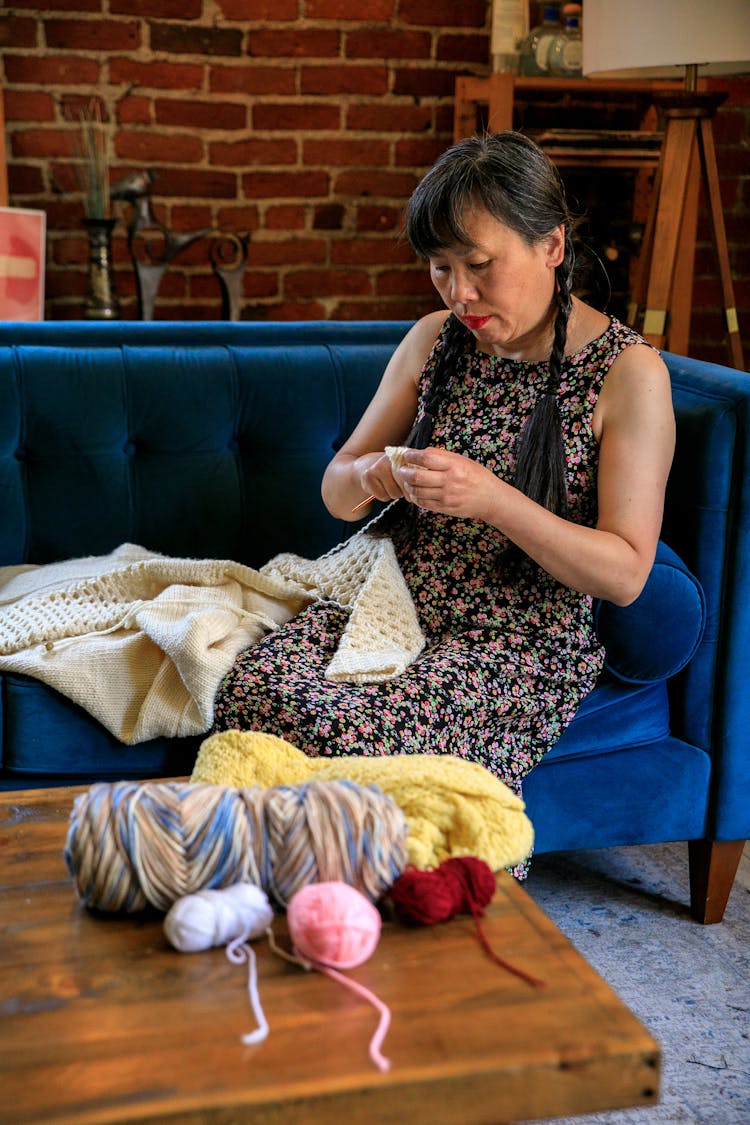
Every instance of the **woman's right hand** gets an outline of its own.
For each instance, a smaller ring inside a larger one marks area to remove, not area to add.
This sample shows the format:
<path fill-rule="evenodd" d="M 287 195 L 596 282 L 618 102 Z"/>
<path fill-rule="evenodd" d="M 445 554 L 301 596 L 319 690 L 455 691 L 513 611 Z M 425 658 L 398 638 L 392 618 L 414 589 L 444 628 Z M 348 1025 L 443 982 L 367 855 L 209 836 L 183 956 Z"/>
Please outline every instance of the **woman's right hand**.
<path fill-rule="evenodd" d="M 396 500 L 404 494 L 393 474 L 389 457 L 384 453 L 374 452 L 365 454 L 355 459 L 353 463 L 354 474 L 359 480 L 361 485 L 363 498 L 372 496 L 381 501 Z"/>

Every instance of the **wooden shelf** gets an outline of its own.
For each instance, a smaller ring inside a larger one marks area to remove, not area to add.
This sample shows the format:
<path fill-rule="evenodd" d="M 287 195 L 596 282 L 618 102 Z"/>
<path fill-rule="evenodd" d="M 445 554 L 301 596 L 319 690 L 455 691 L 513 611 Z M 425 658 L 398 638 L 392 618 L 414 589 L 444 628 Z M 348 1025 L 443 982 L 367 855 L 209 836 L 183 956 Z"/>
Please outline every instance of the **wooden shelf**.
<path fill-rule="evenodd" d="M 559 167 L 601 167 L 624 168 L 657 167 L 664 133 L 655 131 L 546 129 L 542 130 L 527 129 L 527 134 L 536 141 Z"/>
<path fill-rule="evenodd" d="M 583 78 L 521 77 L 499 72 L 486 78 L 461 76 L 456 79 L 454 117 L 454 141 L 476 133 L 479 106 L 488 106 L 487 130 L 495 132 L 514 128 L 514 110 L 518 93 L 548 93 L 564 98 L 570 95 L 600 97 L 630 97 L 634 94 L 644 95 L 646 99 L 652 99 L 659 93 L 684 88 L 678 81 L 618 79 L 598 80 Z M 643 133 L 652 133 L 654 129 L 644 129 Z"/>

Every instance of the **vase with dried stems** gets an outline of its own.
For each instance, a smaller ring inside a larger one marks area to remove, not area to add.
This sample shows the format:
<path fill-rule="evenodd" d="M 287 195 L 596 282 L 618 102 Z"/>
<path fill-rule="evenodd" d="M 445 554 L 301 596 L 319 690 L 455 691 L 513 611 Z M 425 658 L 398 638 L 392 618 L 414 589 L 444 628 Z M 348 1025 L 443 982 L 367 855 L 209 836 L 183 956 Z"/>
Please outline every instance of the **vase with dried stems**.
<path fill-rule="evenodd" d="M 99 102 L 88 105 L 80 114 L 82 162 L 80 168 L 85 211 L 84 224 L 88 232 L 89 246 L 89 274 L 85 318 L 110 320 L 119 318 L 119 303 L 115 288 L 112 264 L 111 237 L 116 220 L 111 215 L 105 130 Z"/>

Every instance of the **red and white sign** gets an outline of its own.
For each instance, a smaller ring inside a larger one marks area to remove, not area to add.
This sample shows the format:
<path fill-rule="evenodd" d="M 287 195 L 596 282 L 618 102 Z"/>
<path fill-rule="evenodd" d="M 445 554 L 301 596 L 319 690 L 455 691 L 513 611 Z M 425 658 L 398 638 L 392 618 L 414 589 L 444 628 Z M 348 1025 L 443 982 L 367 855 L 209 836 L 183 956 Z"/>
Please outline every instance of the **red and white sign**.
<path fill-rule="evenodd" d="M 0 320 L 13 321 L 32 321 L 44 319 L 44 290 L 46 214 L 42 211 L 0 207 Z"/>

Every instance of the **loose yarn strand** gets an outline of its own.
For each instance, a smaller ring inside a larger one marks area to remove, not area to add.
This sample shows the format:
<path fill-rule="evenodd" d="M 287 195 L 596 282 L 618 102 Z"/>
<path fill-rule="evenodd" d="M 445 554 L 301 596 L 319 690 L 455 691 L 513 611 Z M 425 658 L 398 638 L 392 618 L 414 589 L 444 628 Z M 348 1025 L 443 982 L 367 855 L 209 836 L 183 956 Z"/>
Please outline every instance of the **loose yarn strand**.
<path fill-rule="evenodd" d="M 500 967 L 522 979 L 534 987 L 541 988 L 546 987 L 546 982 L 538 978 L 510 962 L 496 953 L 490 944 L 482 927 L 481 920 L 483 913 L 475 913 L 472 909 L 478 939 L 487 956 Z"/>
<path fill-rule="evenodd" d="M 241 1041 L 247 1045 L 253 1045 L 263 1041 L 269 1034 L 269 1026 L 264 1014 L 258 991 L 256 956 L 248 943 L 267 931 L 273 919 L 273 910 L 265 893 L 256 885 L 249 883 L 238 883 L 219 889 L 204 889 L 194 894 L 185 896 L 174 902 L 164 918 L 163 929 L 168 941 L 180 952 L 201 952 L 216 946 L 226 945 L 226 957 L 234 964 L 248 964 L 248 996 L 257 1026 L 255 1030 L 242 1036 Z"/>
<path fill-rule="evenodd" d="M 367 988 L 337 971 L 358 966 L 368 959 L 376 947 L 381 932 L 381 919 L 378 911 L 362 893 L 350 885 L 332 880 L 326 883 L 312 884 L 300 889 L 289 902 L 287 913 L 288 928 L 294 952 L 290 955 L 276 945 L 272 933 L 268 935 L 272 949 L 286 959 L 297 963 L 307 970 L 314 969 L 330 977 L 371 1004 L 381 1014 L 378 1026 L 370 1041 L 369 1052 L 373 1064 L 381 1071 L 390 1070 L 391 1062 L 382 1054 L 381 1047 L 390 1024 L 391 1010 Z"/>
<path fill-rule="evenodd" d="M 241 1041 L 246 1045 L 254 1045 L 266 1039 L 270 1029 L 261 1004 L 257 984 L 257 960 L 254 952 L 247 942 L 247 934 L 230 942 L 226 949 L 227 959 L 236 964 L 248 963 L 248 993 L 250 1005 L 258 1026 L 254 1031 L 241 1035 Z"/>
<path fill-rule="evenodd" d="M 383 1073 L 391 1068 L 391 1061 L 383 1055 L 380 1049 L 390 1026 L 391 1016 L 390 1009 L 377 996 L 364 986 L 348 978 L 333 968 L 321 962 L 307 959 L 296 952 L 290 953 L 278 945 L 270 927 L 267 933 L 270 948 L 284 959 L 299 966 L 308 971 L 314 969 L 327 975 L 363 998 L 380 1012 L 380 1021 L 370 1043 L 369 1052 L 373 1062 Z"/>
<path fill-rule="evenodd" d="M 378 1026 L 370 1042 L 369 1053 L 374 1064 L 383 1072 L 388 1071 L 391 1066 L 391 1060 L 384 1056 L 380 1049 L 390 1025 L 391 1015 L 390 1009 L 377 996 L 364 986 L 332 968 L 321 963 L 312 962 L 313 967 L 340 983 L 367 1001 L 380 1012 L 380 1018 Z"/>
<path fill-rule="evenodd" d="M 312 962 L 300 956 L 296 953 L 291 953 L 279 946 L 275 939 L 273 931 L 269 928 L 267 934 L 269 945 L 272 951 L 290 963 L 296 964 L 306 970 L 310 970 L 313 966 Z"/>

